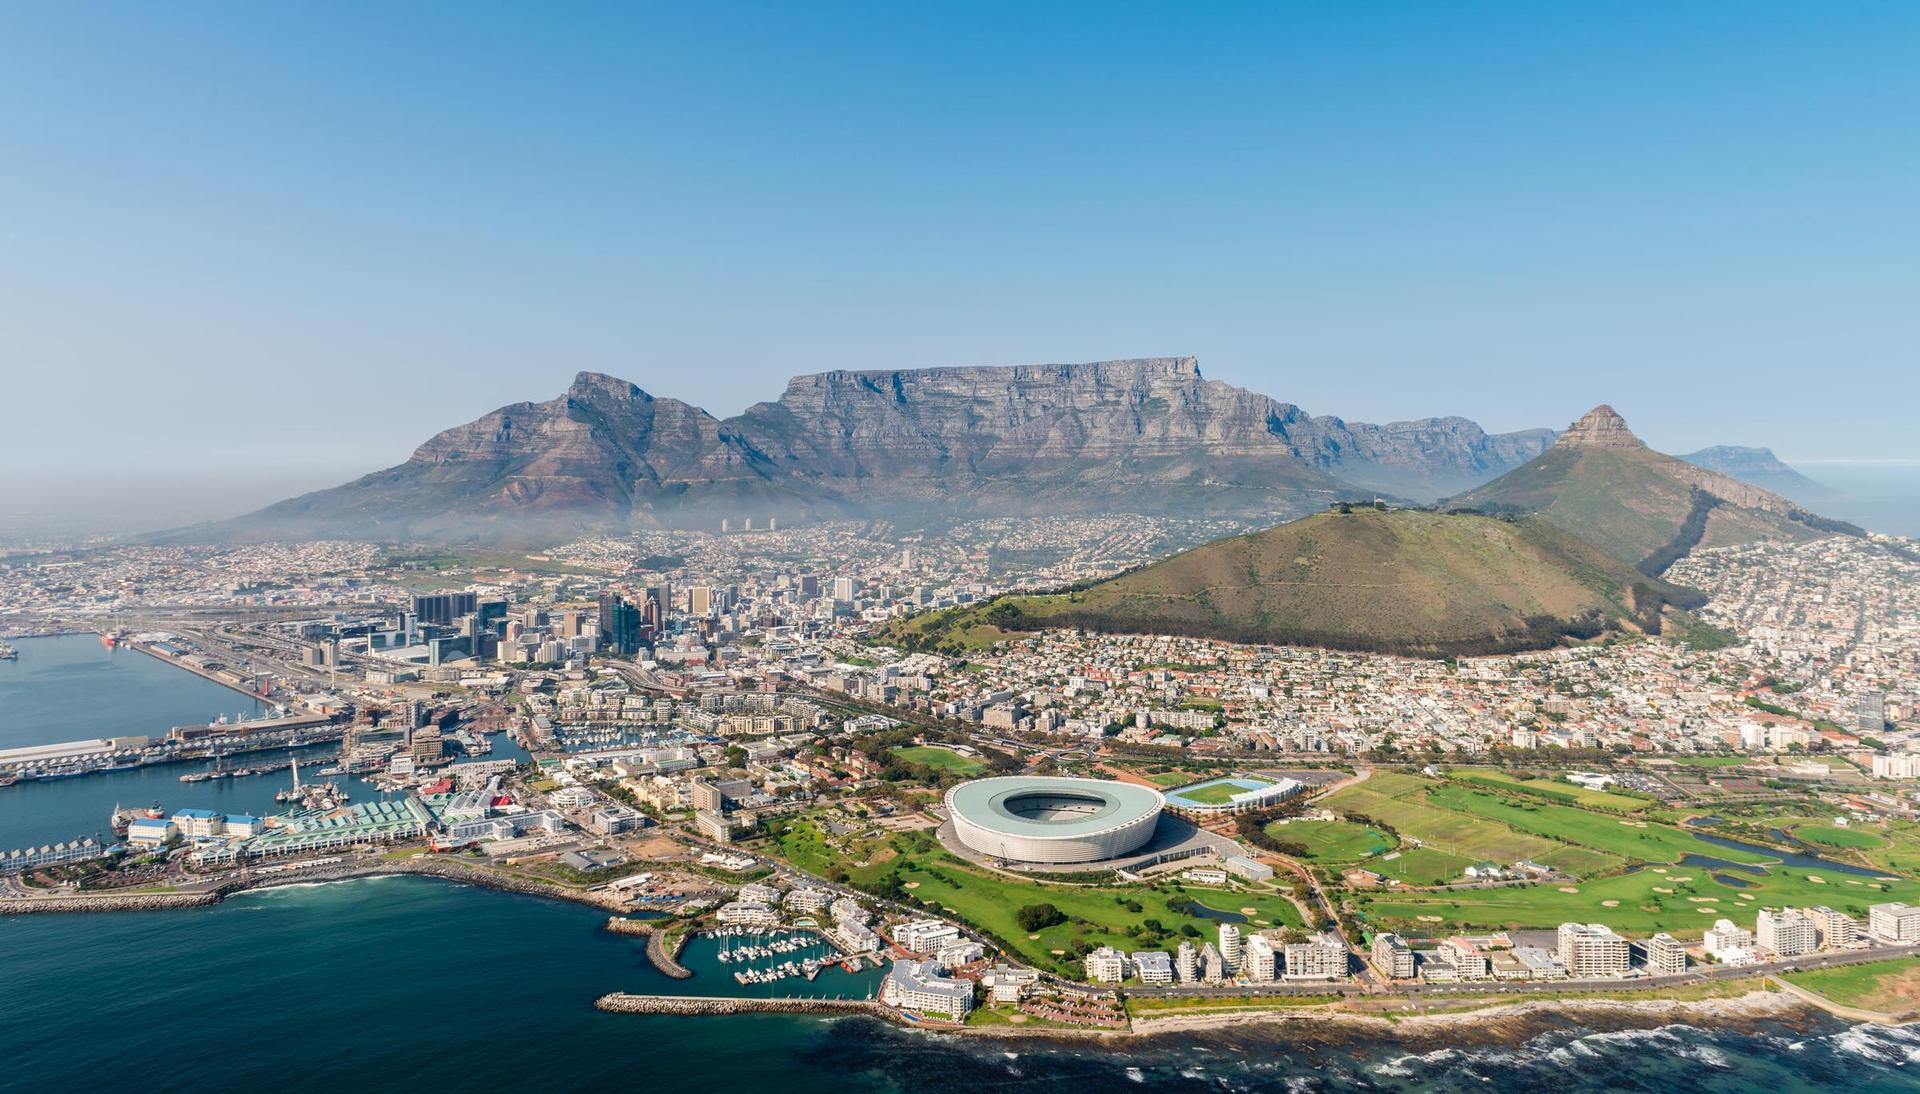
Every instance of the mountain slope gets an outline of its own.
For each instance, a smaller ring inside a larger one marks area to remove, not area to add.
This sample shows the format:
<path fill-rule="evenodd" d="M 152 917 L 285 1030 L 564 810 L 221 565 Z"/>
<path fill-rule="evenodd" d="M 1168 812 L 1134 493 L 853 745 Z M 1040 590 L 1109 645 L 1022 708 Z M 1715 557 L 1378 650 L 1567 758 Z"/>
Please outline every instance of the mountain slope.
<path fill-rule="evenodd" d="M 1207 545 L 1073 592 L 999 599 L 989 605 L 915 617 L 891 625 L 878 639 L 913 648 L 948 648 L 956 636 L 985 625 L 1010 632 L 1045 627 L 1081 627 L 1102 632 L 1176 634 L 1232 640 L 1427 655 L 1487 653 L 1542 648 L 1611 631 L 1656 631 L 1697 595 L 1648 577 L 1541 520 L 1358 507 L 1349 512 L 1331 511 Z"/>
<path fill-rule="evenodd" d="M 1684 461 L 1776 493 L 1804 504 L 1817 504 L 1837 497 L 1835 491 L 1807 477 L 1781 460 L 1770 449 L 1762 447 L 1713 446 L 1678 457 Z"/>
<path fill-rule="evenodd" d="M 725 420 L 611 377 L 583 372 L 559 399 L 508 406 L 432 438 L 401 465 L 218 525 L 179 532 L 174 538 L 281 539 L 324 537 L 539 542 L 631 526 L 713 526 L 723 518 L 874 516 L 918 520 L 1097 512 L 1286 519 L 1343 498 L 1390 496 L 1426 498 L 1488 478 L 1540 452 L 1552 439 L 1544 429 L 1491 437 L 1465 418 L 1443 418 L 1379 426 L 1308 415 L 1295 406 L 1203 377 L 1192 358 L 1159 358 L 1072 365 L 824 373 L 794 378 L 781 398 Z"/>
<path fill-rule="evenodd" d="M 1646 448 L 1611 407 L 1602 405 L 1579 419 L 1545 453 L 1495 480 L 1449 500 L 1446 505 L 1495 513 L 1528 513 L 1557 526 L 1620 560 L 1656 573 L 1697 545 L 1718 546 L 1767 540 L 1802 541 L 1835 531 L 1859 531 L 1812 515 L 1785 497 Z"/>

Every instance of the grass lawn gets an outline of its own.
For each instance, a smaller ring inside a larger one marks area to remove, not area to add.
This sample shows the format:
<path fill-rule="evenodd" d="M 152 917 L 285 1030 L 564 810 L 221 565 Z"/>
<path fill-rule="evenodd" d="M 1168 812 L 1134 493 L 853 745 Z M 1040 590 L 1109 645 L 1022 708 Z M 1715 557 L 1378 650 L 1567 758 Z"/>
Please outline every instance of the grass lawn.
<path fill-rule="evenodd" d="M 1295 821 L 1285 824 L 1270 824 L 1266 832 L 1277 840 L 1300 843 L 1308 848 L 1308 859 L 1317 863 L 1350 864 L 1393 849 L 1396 844 L 1392 837 L 1374 827 L 1346 821 Z"/>
<path fill-rule="evenodd" d="M 1364 868 L 1409 885 L 1418 886 L 1438 885 L 1462 880 L 1465 869 L 1477 860 L 1428 848 L 1414 848 L 1390 859 L 1378 858 L 1365 863 Z"/>
<path fill-rule="evenodd" d="M 943 770 L 951 770 L 964 774 L 975 774 L 986 770 L 986 765 L 982 762 L 947 749 L 934 746 L 914 746 L 893 750 L 895 757 L 910 763 L 916 763 Z"/>
<path fill-rule="evenodd" d="M 1841 828 L 1819 825 L 1802 825 L 1791 828 L 1791 834 L 1810 843 L 1831 847 L 1856 850 L 1882 849 L 1888 846 L 1888 841 L 1872 831 L 1854 828 Z"/>
<path fill-rule="evenodd" d="M 1456 789 L 1428 779 L 1388 772 L 1377 773 L 1364 782 L 1340 790 L 1323 804 L 1336 811 L 1362 814 L 1390 824 L 1403 836 L 1417 840 L 1425 847 L 1469 864 L 1483 860 L 1507 864 L 1523 859 L 1544 859 L 1556 851 L 1566 849 L 1563 843 L 1518 831 L 1498 820 L 1447 807 L 1437 794 L 1440 789 Z M 1381 872 L 1396 876 L 1391 869 L 1383 867 Z"/>
<path fill-rule="evenodd" d="M 1214 1013 L 1224 1010 L 1260 1010 L 1322 1006 L 1341 1001 L 1339 995 L 1248 995 L 1244 996 L 1222 995 L 1185 997 L 1129 996 L 1126 1004 L 1130 1013 L 1142 1017 L 1194 1012 Z"/>
<path fill-rule="evenodd" d="M 1721 917 L 1749 924 L 1760 907 L 1827 905 L 1864 919 L 1868 905 L 1893 900 L 1920 901 L 1920 882 L 1905 880 L 1882 883 L 1832 872 L 1773 866 L 1767 876 L 1724 872 L 1748 883 L 1744 888 L 1721 883 L 1713 873 L 1695 867 L 1654 866 L 1635 873 L 1585 880 L 1566 886 L 1545 883 L 1526 887 L 1423 893 L 1355 893 L 1373 926 L 1380 929 L 1404 929 L 1423 935 L 1450 928 L 1551 929 L 1566 921 L 1603 922 L 1629 935 L 1642 936 L 1660 931 L 1694 939 Z"/>
<path fill-rule="evenodd" d="M 1692 834 L 1672 826 L 1617 817 L 1530 799 L 1512 799 L 1458 786 L 1447 786 L 1428 792 L 1432 803 L 1481 817 L 1525 832 L 1617 855 L 1631 861 L 1672 863 L 1690 852 L 1739 862 L 1760 863 L 1768 861 L 1767 856 L 1717 847 L 1696 839 Z"/>
<path fill-rule="evenodd" d="M 1920 1006 L 1920 960 L 1904 958 L 1844 967 L 1789 973 L 1782 978 L 1795 985 L 1816 993 L 1840 1005 L 1899 1015 Z"/>
<path fill-rule="evenodd" d="M 1591 790 L 1566 781 L 1546 778 L 1525 778 L 1503 772 L 1472 769 L 1446 772 L 1452 777 L 1467 781 L 1479 781 L 1522 788 L 1529 788 L 1570 797 L 1581 806 L 1627 812 L 1635 812 L 1645 809 L 1654 803 L 1650 801 L 1604 791 Z"/>

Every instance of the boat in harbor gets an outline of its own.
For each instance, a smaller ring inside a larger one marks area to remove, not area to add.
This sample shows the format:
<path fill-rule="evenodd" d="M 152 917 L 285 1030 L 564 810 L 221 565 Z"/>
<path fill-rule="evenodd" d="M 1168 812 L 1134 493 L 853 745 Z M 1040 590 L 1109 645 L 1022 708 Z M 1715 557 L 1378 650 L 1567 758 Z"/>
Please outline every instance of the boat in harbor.
<path fill-rule="evenodd" d="M 16 648 L 9 644 L 4 642 L 0 642 L 0 661 L 12 661 L 18 659 L 18 652 Z"/>

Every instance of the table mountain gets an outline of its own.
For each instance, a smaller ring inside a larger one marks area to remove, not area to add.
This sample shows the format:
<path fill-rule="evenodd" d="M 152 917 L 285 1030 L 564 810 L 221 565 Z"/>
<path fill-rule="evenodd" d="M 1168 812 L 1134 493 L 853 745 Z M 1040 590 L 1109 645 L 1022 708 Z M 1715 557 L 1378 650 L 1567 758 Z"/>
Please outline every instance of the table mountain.
<path fill-rule="evenodd" d="M 1375 425 L 1315 416 L 1256 392 L 1205 379 L 1193 358 L 1159 358 L 1081 364 L 831 372 L 795 377 L 780 398 L 726 419 L 609 376 L 583 372 L 559 399 L 508 406 L 431 439 L 399 466 L 186 535 L 254 539 L 318 537 L 545 542 L 591 530 L 644 526 L 705 526 L 728 517 L 801 519 L 845 516 L 932 520 L 971 516 L 1119 512 L 1283 520 L 1345 498 L 1431 498 L 1484 481 L 1540 453 L 1553 439 L 1546 429 L 1491 436 L 1463 417 Z"/>
<path fill-rule="evenodd" d="M 1809 505 L 1831 500 L 1837 496 L 1834 490 L 1804 475 L 1778 458 L 1770 449 L 1764 447 L 1712 446 L 1678 457 L 1686 462 L 1714 471 Z"/>

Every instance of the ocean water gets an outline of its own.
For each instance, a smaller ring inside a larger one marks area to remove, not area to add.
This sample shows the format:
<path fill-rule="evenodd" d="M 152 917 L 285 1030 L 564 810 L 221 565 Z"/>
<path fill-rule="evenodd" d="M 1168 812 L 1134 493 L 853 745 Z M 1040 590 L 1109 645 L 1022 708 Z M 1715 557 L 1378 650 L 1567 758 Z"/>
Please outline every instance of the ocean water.
<path fill-rule="evenodd" d="M 122 735 L 162 736 L 175 725 L 204 724 L 222 715 L 255 717 L 265 712 L 261 703 L 244 694 L 130 648 L 107 648 L 92 634 L 78 634 L 16 640 L 19 659 L 0 662 L 0 749 Z"/>
<path fill-rule="evenodd" d="M 795 1094 L 1180 1091 L 1414 1091 L 1883 1092 L 1920 1090 L 1920 1031 L 1849 1026 L 1824 1017 L 1747 1023 L 1738 1028 L 1600 1027 L 1555 1017 L 1412 1041 L 1296 1025 L 1117 1043 L 1035 1038 L 962 1038 L 895 1028 L 867 1019 L 774 1015 L 686 1018 L 600 1014 L 590 1004 L 608 990 L 717 995 L 736 988 L 705 949 L 689 954 L 697 977 L 675 982 L 650 969 L 640 940 L 603 933 L 595 909 L 419 878 L 398 876 L 248 893 L 212 907 L 167 912 L 0 918 L 0 1090 L 344 1090 L 431 1089 L 761 1091 Z M 830 973 L 811 987 L 821 994 L 863 995 L 873 978 Z"/>
<path fill-rule="evenodd" d="M 90 634 L 19 640 L 20 661 L 0 663 L 0 748 L 128 734 L 160 735 L 175 725 L 204 722 L 218 714 L 262 713 L 262 707 L 241 694 L 130 648 L 109 650 Z M 291 782 L 290 772 L 181 784 L 180 775 L 210 768 L 212 763 L 202 761 L 151 766 L 126 771 L 20 783 L 0 789 L 0 851 L 89 837 L 106 838 L 110 815 L 116 807 L 160 804 L 168 810 L 187 807 L 259 815 L 285 811 L 272 796 Z M 337 760 L 337 745 L 298 750 L 306 775 Z M 361 778 L 335 779 L 356 802 L 377 799 L 382 792 Z M 526 753 L 503 734 L 492 737 L 494 749 L 486 758 L 525 758 Z M 227 767 L 287 759 L 286 751 L 268 751 L 232 758 Z"/>
<path fill-rule="evenodd" d="M 1854 522 L 1874 532 L 1920 537 L 1920 460 L 1912 463 L 1820 463 L 1801 466 L 1802 473 L 1838 493 L 1832 498 L 1808 499 L 1810 507 L 1821 514 Z"/>

